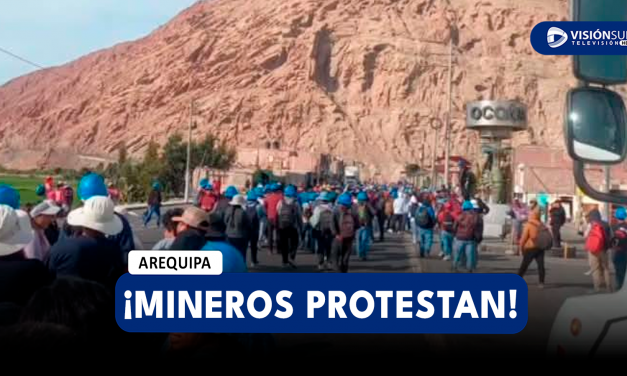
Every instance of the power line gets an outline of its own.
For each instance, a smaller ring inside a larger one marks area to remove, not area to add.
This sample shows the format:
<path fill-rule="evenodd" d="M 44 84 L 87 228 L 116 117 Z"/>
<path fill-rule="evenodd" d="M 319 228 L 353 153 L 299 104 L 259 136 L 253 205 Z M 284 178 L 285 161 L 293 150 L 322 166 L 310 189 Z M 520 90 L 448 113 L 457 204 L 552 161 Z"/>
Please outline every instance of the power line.
<path fill-rule="evenodd" d="M 0 48 L 0 52 L 1 52 L 12 57 L 30 65 L 40 69 L 45 70 L 50 69 L 49 67 L 45 67 L 39 64 L 33 62 L 16 54 L 9 51 L 1 47 Z M 70 77 L 58 73 L 52 70 L 49 72 L 62 78 L 64 78 L 69 79 Z"/>
<path fill-rule="evenodd" d="M 0 52 L 2 52 L 21 61 L 33 66 L 34 66 L 40 69 L 47 69 L 47 68 L 28 60 L 9 51 L 0 47 Z"/>

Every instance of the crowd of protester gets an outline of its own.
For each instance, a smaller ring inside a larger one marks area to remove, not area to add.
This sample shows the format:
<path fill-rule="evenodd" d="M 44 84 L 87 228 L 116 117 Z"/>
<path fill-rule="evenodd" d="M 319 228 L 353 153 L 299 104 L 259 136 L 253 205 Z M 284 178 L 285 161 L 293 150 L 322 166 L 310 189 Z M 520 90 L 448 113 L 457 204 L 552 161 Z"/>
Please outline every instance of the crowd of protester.
<path fill-rule="evenodd" d="M 142 248 L 124 210 L 120 210 L 101 176 L 91 173 L 81 179 L 77 190 L 80 206 L 70 210 L 38 188 L 42 201 L 29 208 L 21 207 L 19 192 L 11 186 L 0 185 L 0 344 L 6 354 L 18 354 L 25 349 L 59 354 L 67 347 L 87 356 L 102 352 L 119 355 L 133 353 L 178 357 L 213 356 L 231 352 L 263 354 L 274 350 L 274 337 L 268 334 L 199 334 L 187 333 L 143 334 L 123 332 L 115 322 L 113 294 L 117 279 L 127 272 L 128 252 Z M 356 254 L 361 262 L 368 262 L 372 243 L 386 241 L 386 234 L 410 234 L 419 258 L 433 258 L 434 240 L 440 240 L 438 259 L 450 263 L 452 271 L 477 271 L 479 245 L 483 242 L 483 218 L 491 210 L 483 201 L 443 188 L 437 191 L 417 188 L 410 184 L 296 187 L 275 182 L 241 192 L 232 185 L 221 192 L 206 179 L 201 181 L 193 206 L 171 209 L 162 214 L 162 186 L 156 181 L 148 198 L 143 223 L 147 227 L 154 216 L 164 236 L 154 245 L 153 250 L 220 251 L 223 255 L 224 273 L 244 273 L 260 265 L 259 254 L 265 248 L 269 257 L 280 257 L 284 269 L 296 269 L 298 249 L 315 253 L 318 270 L 345 273 L 350 270 L 351 255 Z M 621 208 L 615 213 L 619 223 L 611 229 L 595 210 L 587 215 L 589 225 L 585 232 L 595 289 L 613 289 L 608 266 L 610 258 L 615 263 L 617 287 L 622 286 L 627 262 L 627 211 Z M 515 235 L 523 254 L 519 274 L 523 276 L 531 262 L 537 261 L 541 287 L 545 281 L 544 251 L 561 241 L 555 233 L 565 222 L 559 204 L 551 208 L 549 226 L 541 222 L 540 208 L 515 201 L 512 207 Z"/>

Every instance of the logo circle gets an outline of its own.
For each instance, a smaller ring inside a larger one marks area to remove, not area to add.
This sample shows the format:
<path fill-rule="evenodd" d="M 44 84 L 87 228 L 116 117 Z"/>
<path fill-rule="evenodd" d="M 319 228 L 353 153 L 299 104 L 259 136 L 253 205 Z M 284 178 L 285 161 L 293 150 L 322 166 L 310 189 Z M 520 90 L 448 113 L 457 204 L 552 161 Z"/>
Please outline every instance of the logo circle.
<path fill-rule="evenodd" d="M 552 48 L 556 48 L 561 46 L 567 42 L 568 38 L 566 32 L 556 27 L 551 27 L 548 32 L 547 39 L 548 44 Z"/>

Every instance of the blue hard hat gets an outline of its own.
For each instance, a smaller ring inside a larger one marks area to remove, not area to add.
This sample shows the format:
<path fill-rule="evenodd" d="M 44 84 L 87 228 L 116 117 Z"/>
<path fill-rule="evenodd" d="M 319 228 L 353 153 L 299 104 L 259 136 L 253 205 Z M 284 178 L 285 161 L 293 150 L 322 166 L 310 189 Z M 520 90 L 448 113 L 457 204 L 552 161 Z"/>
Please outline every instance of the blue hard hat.
<path fill-rule="evenodd" d="M 330 191 L 332 192 L 328 192 L 328 196 L 327 196 L 330 202 L 331 201 L 335 201 L 337 198 L 337 193 L 334 191 Z"/>
<path fill-rule="evenodd" d="M 46 192 L 45 186 L 41 184 L 36 188 L 36 195 L 39 196 L 44 196 Z"/>
<path fill-rule="evenodd" d="M 77 193 L 79 199 L 85 201 L 92 197 L 97 196 L 108 196 L 108 190 L 105 184 L 104 178 L 97 174 L 93 173 L 89 173 L 83 177 L 79 183 Z"/>
<path fill-rule="evenodd" d="M 208 189 L 207 188 L 207 187 L 209 184 L 209 180 L 205 178 L 201 180 L 199 184 L 200 188 Z"/>
<path fill-rule="evenodd" d="M 352 204 L 352 197 L 348 194 L 345 193 L 339 196 L 338 203 L 343 206 L 350 207 Z"/>
<path fill-rule="evenodd" d="M 276 183 L 272 183 L 270 186 L 270 190 L 273 192 L 275 192 L 279 190 L 280 188 L 278 184 Z"/>
<path fill-rule="evenodd" d="M 0 204 L 9 206 L 16 210 L 20 209 L 20 196 L 18 191 L 14 188 L 10 186 L 2 184 L 4 185 L 0 185 Z"/>
<path fill-rule="evenodd" d="M 239 194 L 239 193 L 236 187 L 232 186 L 228 186 L 226 190 L 225 195 L 226 198 L 231 199 L 235 196 Z"/>
<path fill-rule="evenodd" d="M 156 190 L 160 190 L 161 188 L 161 186 L 159 182 L 154 182 L 152 186 L 153 189 Z"/>
<path fill-rule="evenodd" d="M 367 193 L 362 191 L 363 192 L 359 192 L 357 196 L 358 201 L 363 202 L 367 201 L 368 200 L 368 196 Z"/>
<path fill-rule="evenodd" d="M 207 251 L 218 251 L 222 253 L 222 261 L 223 267 L 222 269 L 223 273 L 246 273 L 247 271 L 246 263 L 243 258 L 240 252 L 228 243 L 222 242 L 209 242 L 200 250 Z"/>
<path fill-rule="evenodd" d="M 264 189 L 260 187 L 256 187 L 254 190 L 254 192 L 258 199 L 259 198 L 264 197 L 265 195 Z"/>
<path fill-rule="evenodd" d="M 296 193 L 296 189 L 294 186 L 290 185 L 285 190 L 285 196 L 288 197 L 296 197 L 297 191 Z"/>
<path fill-rule="evenodd" d="M 617 207 L 615 214 L 615 218 L 622 221 L 623 220 L 627 219 L 627 210 L 623 207 L 619 207 L 618 209 Z"/>
<path fill-rule="evenodd" d="M 254 190 L 250 190 L 247 194 L 247 200 L 250 201 L 256 201 L 258 197 L 255 191 Z"/>
<path fill-rule="evenodd" d="M 319 200 L 324 201 L 331 201 L 329 192 L 323 191 L 318 197 Z"/>
<path fill-rule="evenodd" d="M 463 205 L 462 206 L 462 210 L 467 211 L 473 210 L 474 208 L 473 204 L 469 201 L 464 201 Z"/>

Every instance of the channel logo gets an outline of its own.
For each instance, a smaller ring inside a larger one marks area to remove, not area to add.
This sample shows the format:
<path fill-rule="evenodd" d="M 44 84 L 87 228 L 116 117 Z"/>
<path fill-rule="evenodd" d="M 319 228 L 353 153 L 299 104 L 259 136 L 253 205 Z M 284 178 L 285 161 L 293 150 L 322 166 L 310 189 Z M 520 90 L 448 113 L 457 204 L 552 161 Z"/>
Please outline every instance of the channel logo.
<path fill-rule="evenodd" d="M 556 27 L 551 27 L 548 32 L 547 41 L 550 47 L 552 48 L 556 48 L 561 46 L 567 42 L 568 38 L 567 33 L 566 33 L 562 30 Z"/>

